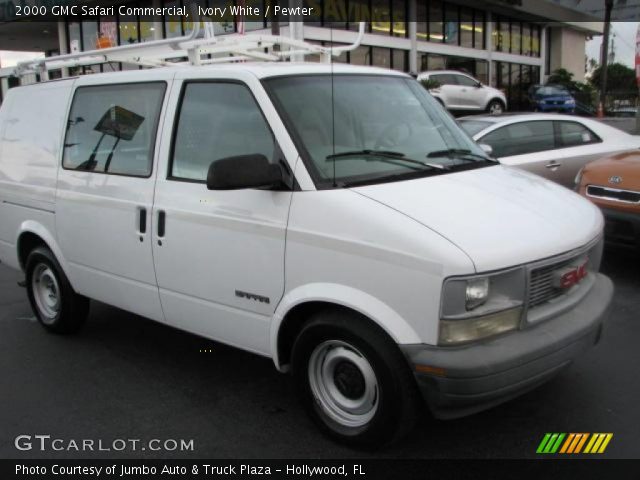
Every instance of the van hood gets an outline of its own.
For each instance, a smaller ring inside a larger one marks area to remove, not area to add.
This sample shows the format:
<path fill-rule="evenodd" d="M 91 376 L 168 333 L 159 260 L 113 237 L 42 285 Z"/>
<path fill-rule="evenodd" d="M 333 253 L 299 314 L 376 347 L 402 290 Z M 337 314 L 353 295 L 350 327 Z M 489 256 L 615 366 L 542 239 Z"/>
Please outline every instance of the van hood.
<path fill-rule="evenodd" d="M 406 215 L 449 240 L 467 254 L 475 265 L 477 272 L 484 272 L 531 262 L 566 252 L 585 245 L 601 233 L 604 219 L 598 208 L 572 191 L 535 175 L 505 166 L 493 166 L 484 168 L 405 181 L 359 187 L 353 191 Z"/>

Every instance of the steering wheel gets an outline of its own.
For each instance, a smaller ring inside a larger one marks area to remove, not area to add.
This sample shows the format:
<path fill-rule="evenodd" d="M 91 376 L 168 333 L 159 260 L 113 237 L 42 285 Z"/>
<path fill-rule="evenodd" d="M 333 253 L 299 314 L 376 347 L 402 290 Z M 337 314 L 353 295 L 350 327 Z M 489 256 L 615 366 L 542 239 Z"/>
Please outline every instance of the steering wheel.
<path fill-rule="evenodd" d="M 400 144 L 408 140 L 413 135 L 413 128 L 410 123 L 406 122 L 394 123 L 390 124 L 383 129 L 378 136 L 378 138 L 374 146 L 374 150 L 378 150 L 384 148 L 390 148 Z"/>

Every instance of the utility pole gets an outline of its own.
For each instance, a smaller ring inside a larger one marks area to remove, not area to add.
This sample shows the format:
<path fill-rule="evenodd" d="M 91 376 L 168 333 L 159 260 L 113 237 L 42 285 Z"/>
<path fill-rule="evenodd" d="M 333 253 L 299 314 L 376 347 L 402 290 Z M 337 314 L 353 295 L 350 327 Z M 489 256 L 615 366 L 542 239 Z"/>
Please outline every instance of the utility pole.
<path fill-rule="evenodd" d="M 613 0 L 605 0 L 605 9 L 604 28 L 601 52 L 601 79 L 600 94 L 598 112 L 600 116 L 604 110 L 604 106 L 607 84 L 607 77 L 609 49 L 611 18 L 611 13 L 613 6 Z"/>

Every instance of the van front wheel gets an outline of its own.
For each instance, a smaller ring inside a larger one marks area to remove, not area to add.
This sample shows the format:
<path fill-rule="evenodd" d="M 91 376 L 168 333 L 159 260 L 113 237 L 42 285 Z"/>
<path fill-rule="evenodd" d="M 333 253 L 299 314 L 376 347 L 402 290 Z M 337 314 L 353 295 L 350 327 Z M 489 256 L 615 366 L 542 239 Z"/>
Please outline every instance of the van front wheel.
<path fill-rule="evenodd" d="M 341 442 L 356 446 L 379 446 L 399 439 L 414 426 L 419 406 L 419 399 L 414 379 L 402 354 L 390 338 L 377 326 L 358 316 L 339 311 L 328 311 L 316 315 L 305 326 L 295 342 L 292 354 L 293 373 L 303 404 L 314 421 L 328 435 Z"/>
<path fill-rule="evenodd" d="M 59 264 L 49 249 L 42 247 L 37 247 L 29 255 L 26 262 L 26 280 L 28 297 L 32 308 L 41 325 L 50 332 L 57 333 L 72 333 L 78 331 L 85 322 L 89 309 L 89 299 L 75 293 Z"/>

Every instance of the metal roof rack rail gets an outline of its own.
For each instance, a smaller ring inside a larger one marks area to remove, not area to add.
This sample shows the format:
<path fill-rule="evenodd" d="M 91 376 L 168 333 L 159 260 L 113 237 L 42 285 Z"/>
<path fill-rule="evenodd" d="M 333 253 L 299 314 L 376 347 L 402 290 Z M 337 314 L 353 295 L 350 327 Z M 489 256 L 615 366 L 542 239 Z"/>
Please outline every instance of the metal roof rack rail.
<path fill-rule="evenodd" d="M 204 65 L 252 60 L 265 61 L 282 61 L 292 57 L 302 57 L 315 54 L 320 56 L 322 62 L 329 63 L 332 56 L 338 56 L 342 53 L 356 49 L 364 37 L 365 23 L 360 21 L 357 38 L 353 44 L 337 47 L 325 47 L 282 35 L 250 34 L 235 34 L 216 36 L 212 22 L 203 22 L 196 20 L 190 34 L 180 37 L 146 42 L 42 58 L 18 63 L 14 70 L 14 75 L 20 77 L 29 74 L 39 74 L 41 82 L 49 79 L 48 72 L 52 70 L 115 62 L 119 62 L 147 67 Z M 280 48 L 274 49 L 277 44 Z"/>

